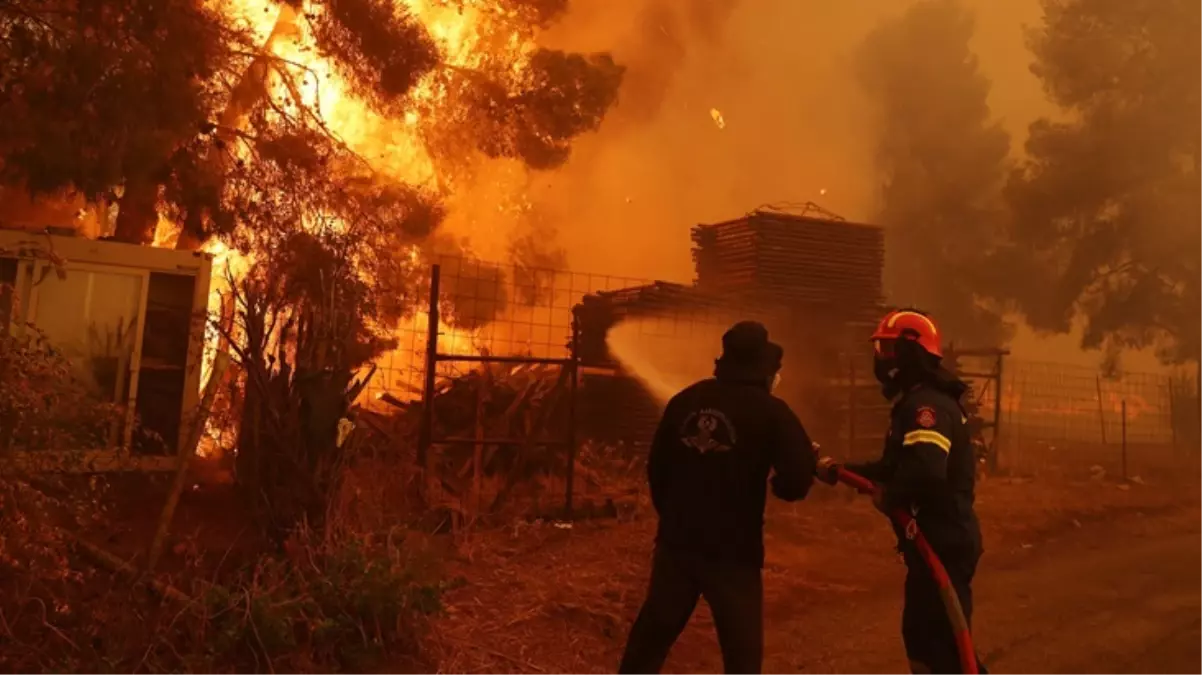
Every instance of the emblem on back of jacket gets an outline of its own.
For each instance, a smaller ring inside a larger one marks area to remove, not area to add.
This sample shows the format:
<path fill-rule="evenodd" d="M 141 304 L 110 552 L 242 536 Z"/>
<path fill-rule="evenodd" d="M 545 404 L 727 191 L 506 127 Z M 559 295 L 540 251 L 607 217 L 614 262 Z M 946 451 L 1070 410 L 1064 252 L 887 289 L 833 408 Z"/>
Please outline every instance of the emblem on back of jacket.
<path fill-rule="evenodd" d="M 703 454 L 714 452 L 723 452 L 731 450 L 736 441 L 736 432 L 734 426 L 722 411 L 710 408 L 705 408 L 690 414 L 681 427 L 681 442 L 686 446 L 694 449 Z"/>

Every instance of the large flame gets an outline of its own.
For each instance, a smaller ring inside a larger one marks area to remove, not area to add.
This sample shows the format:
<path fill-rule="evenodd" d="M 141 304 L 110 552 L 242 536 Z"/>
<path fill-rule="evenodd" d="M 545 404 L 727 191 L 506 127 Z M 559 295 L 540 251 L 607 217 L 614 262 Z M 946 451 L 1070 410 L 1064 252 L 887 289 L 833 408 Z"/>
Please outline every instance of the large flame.
<path fill-rule="evenodd" d="M 409 94 L 404 112 L 396 117 L 383 116 L 355 95 L 329 59 L 320 54 L 307 19 L 323 9 L 317 5 L 294 6 L 270 0 L 211 0 L 221 11 L 250 30 L 258 45 L 290 66 L 290 75 L 272 71 L 269 82 L 269 95 L 284 99 L 299 96 L 302 104 L 318 115 L 330 133 L 367 161 L 376 172 L 392 180 L 436 191 L 446 197 L 451 177 L 440 174 L 423 140 L 423 130 L 436 123 L 444 92 L 434 71 L 426 75 Z M 411 14 L 422 22 L 440 50 L 443 63 L 452 67 L 472 69 L 482 68 L 490 58 L 521 70 L 526 57 L 535 47 L 532 34 L 497 34 L 486 7 L 478 2 L 449 3 L 439 0 L 402 0 Z M 245 274 L 249 261 L 242 255 L 216 240 L 208 242 L 203 249 L 214 256 L 208 313 L 219 321 L 229 313 L 230 283 Z M 486 348 L 478 332 L 453 327 L 453 316 L 444 316 L 439 325 L 439 352 L 449 354 L 475 354 Z M 417 335 L 424 342 L 429 319 L 427 312 L 419 311 L 411 324 L 398 331 L 398 343 L 413 344 Z M 164 218 L 156 228 L 153 246 L 173 246 L 181 228 Z M 202 381 L 207 380 L 214 354 L 224 346 L 215 327 L 208 334 Z M 402 347 L 381 359 L 391 363 L 420 364 L 420 350 Z M 410 252 L 415 265 L 420 263 L 418 249 Z M 521 202 L 509 195 L 497 202 Z"/>

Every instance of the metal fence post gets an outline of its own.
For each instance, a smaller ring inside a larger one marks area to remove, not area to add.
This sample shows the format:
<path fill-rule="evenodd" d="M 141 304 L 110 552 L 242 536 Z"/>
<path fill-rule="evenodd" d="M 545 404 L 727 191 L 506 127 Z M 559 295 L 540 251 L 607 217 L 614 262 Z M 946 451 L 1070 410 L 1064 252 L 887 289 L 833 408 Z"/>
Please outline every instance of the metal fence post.
<path fill-rule="evenodd" d="M 431 269 L 429 295 L 427 338 L 423 395 L 423 412 L 419 434 L 417 453 L 417 464 L 425 469 L 429 455 L 433 432 L 433 404 L 437 365 L 438 345 L 440 281 L 440 265 L 434 264 Z"/>
<path fill-rule="evenodd" d="M 1121 449 L 1122 477 L 1125 482 L 1128 478 L 1127 437 L 1127 402 L 1125 398 L 1121 401 L 1121 415 L 1122 419 L 1121 432 Z"/>
<path fill-rule="evenodd" d="M 1198 449 L 1197 447 L 1202 438 L 1202 418 L 1199 414 L 1200 406 L 1202 402 L 1202 359 L 1199 359 L 1194 381 L 1194 390 L 1192 400 L 1187 400 L 1188 406 L 1188 416 L 1185 421 L 1189 424 L 1187 443 L 1194 447 L 1195 453 Z"/>
<path fill-rule="evenodd" d="M 574 307 L 572 314 L 570 352 L 568 406 L 568 428 L 567 432 L 568 440 L 565 484 L 565 498 L 564 513 L 565 519 L 571 519 L 573 515 L 574 481 L 574 468 L 577 450 L 576 407 L 578 380 L 579 352 L 579 323 L 577 313 Z"/>
<path fill-rule="evenodd" d="M 847 429 L 848 437 L 847 460 L 850 461 L 856 458 L 856 402 L 856 378 L 854 354 L 849 355 L 848 366 L 849 383 L 848 392 L 848 412 Z"/>
<path fill-rule="evenodd" d="M 1003 391 L 1003 369 L 1004 353 L 999 352 L 996 357 L 995 403 L 994 408 L 993 433 L 992 446 L 988 455 L 989 474 L 996 474 L 999 466 L 998 456 L 1000 452 L 1000 426 Z"/>
<path fill-rule="evenodd" d="M 1165 386 L 1167 394 L 1168 410 L 1168 423 L 1173 452 L 1178 453 L 1179 447 L 1177 429 L 1177 419 L 1176 398 L 1174 391 L 1173 381 L 1170 377 Z"/>

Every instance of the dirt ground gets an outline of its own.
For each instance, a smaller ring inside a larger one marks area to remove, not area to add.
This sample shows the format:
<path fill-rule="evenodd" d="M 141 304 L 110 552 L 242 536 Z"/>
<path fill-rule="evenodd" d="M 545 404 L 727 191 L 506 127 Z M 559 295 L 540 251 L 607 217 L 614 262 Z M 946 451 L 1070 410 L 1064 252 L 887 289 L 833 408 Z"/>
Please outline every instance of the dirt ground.
<path fill-rule="evenodd" d="M 984 661 L 998 672 L 1200 672 L 1200 570 L 1199 497 L 1197 481 L 1122 485 L 1107 480 L 989 479 L 978 490 L 987 551 L 977 579 L 976 642 Z M 630 624 L 642 600 L 650 562 L 653 519 L 644 515 L 619 523 L 576 524 L 571 530 L 553 523 L 519 524 L 504 532 L 484 533 L 465 542 L 451 569 L 467 582 L 448 597 L 448 612 L 436 631 L 443 672 L 614 672 Z M 863 501 L 818 485 L 814 498 L 797 505 L 773 504 L 767 516 L 765 583 L 766 672 L 902 672 L 907 668 L 898 632 L 903 568 L 892 552 L 892 538 L 882 517 Z M 721 672 L 721 662 L 709 614 L 702 603 L 666 664 L 669 672 Z"/>

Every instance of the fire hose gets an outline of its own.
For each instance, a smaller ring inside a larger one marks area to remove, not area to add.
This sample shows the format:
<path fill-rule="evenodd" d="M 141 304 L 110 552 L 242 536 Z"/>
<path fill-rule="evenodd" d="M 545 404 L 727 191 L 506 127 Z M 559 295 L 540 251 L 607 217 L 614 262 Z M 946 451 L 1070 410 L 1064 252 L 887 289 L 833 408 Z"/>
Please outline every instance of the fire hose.
<path fill-rule="evenodd" d="M 978 674 L 978 665 L 969 627 L 958 596 L 942 563 L 919 528 L 915 519 L 906 509 L 896 509 L 889 515 L 894 522 L 914 544 L 927 566 L 936 584 L 954 634 L 963 673 L 974 675 Z M 836 480 L 864 494 L 875 494 L 878 488 L 869 480 L 840 466 L 834 467 Z"/>

